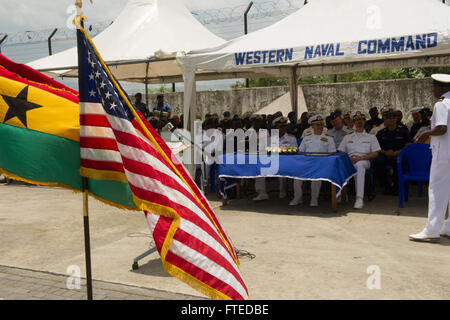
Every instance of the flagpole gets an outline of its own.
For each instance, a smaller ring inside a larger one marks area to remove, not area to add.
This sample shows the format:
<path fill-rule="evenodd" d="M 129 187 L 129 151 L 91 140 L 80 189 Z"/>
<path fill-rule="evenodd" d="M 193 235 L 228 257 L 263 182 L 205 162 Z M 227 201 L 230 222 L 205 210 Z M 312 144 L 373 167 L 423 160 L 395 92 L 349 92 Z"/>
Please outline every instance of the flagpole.
<path fill-rule="evenodd" d="M 87 194 L 88 186 L 88 179 L 83 176 L 83 211 L 84 229 L 85 251 L 86 272 L 87 300 L 93 300 L 92 278 L 91 263 L 90 234 L 89 221 L 88 198 L 88 192 Z"/>
<path fill-rule="evenodd" d="M 85 176 L 82 179 L 83 205 L 83 213 L 84 231 L 85 253 L 86 276 L 87 298 L 89 300 L 93 300 L 92 272 L 91 265 L 91 259 L 90 236 L 89 216 L 88 199 L 88 180 Z M 82 6 L 82 0 L 76 0 L 75 5 L 77 8 L 77 15 L 76 19 L 80 26 L 84 28 L 83 15 L 81 10 Z M 80 30 L 77 30 L 77 38 L 79 35 Z M 79 88 L 80 86 L 80 71 L 79 73 Z M 80 59 L 79 57 L 78 62 L 80 66 Z M 78 51 L 78 55 L 80 56 L 80 51 Z M 77 29 L 79 29 L 79 25 L 77 25 Z"/>

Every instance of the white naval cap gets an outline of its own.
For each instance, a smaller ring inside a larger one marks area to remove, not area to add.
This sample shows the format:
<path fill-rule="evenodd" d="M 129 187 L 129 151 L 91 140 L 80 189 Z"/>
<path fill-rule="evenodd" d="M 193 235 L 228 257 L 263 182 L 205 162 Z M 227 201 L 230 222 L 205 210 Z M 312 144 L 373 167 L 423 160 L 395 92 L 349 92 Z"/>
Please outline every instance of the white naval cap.
<path fill-rule="evenodd" d="M 419 113 L 422 109 L 426 108 L 423 106 L 421 107 L 414 108 L 410 110 L 410 113 Z"/>
<path fill-rule="evenodd" d="M 311 124 L 324 124 L 324 117 L 322 115 L 318 114 L 319 115 L 315 115 L 309 118 L 308 123 Z"/>
<path fill-rule="evenodd" d="M 352 112 L 351 117 L 353 119 L 362 119 L 362 118 L 366 119 L 368 118 L 367 114 L 363 111 L 359 110 L 354 110 L 356 111 Z"/>
<path fill-rule="evenodd" d="M 435 74 L 431 75 L 431 77 L 432 79 L 438 82 L 446 83 L 450 83 L 450 74 Z"/>
<path fill-rule="evenodd" d="M 272 125 L 275 126 L 279 124 L 280 125 L 287 125 L 288 123 L 288 118 L 283 116 L 281 116 L 277 118 L 272 121 Z"/>

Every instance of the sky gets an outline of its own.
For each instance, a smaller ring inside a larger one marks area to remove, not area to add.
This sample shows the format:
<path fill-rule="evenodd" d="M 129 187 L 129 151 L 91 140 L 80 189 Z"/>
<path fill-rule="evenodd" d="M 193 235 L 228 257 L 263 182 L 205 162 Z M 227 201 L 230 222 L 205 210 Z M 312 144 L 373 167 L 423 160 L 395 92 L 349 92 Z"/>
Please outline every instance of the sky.
<path fill-rule="evenodd" d="M 0 33 L 13 33 L 31 30 L 39 30 L 65 26 L 68 20 L 71 20 L 72 13 L 71 8 L 73 8 L 74 0 L 0 0 Z M 93 0 L 93 4 L 90 4 L 89 0 L 83 0 L 83 11 L 91 22 L 100 22 L 112 20 L 117 16 L 127 3 L 127 0 Z M 207 10 L 215 8 L 223 8 L 249 4 L 249 0 L 183 0 L 188 8 L 192 11 L 197 10 Z"/>

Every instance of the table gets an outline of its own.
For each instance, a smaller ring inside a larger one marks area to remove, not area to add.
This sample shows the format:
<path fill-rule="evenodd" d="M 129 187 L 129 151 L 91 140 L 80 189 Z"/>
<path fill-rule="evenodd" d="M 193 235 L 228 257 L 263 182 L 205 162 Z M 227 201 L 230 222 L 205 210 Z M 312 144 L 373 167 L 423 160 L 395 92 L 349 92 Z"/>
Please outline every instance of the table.
<path fill-rule="evenodd" d="M 285 155 L 227 154 L 219 157 L 218 171 L 219 181 L 219 186 L 223 191 L 224 185 L 223 178 L 245 178 L 272 177 L 281 177 L 304 180 L 319 180 L 326 181 L 331 183 L 332 209 L 337 212 L 337 198 L 340 194 L 343 188 L 356 173 L 356 169 L 347 154 L 338 152 L 326 155 L 317 153 L 314 156 L 309 153 L 301 153 L 294 155 Z M 278 161 L 278 170 L 268 170 L 272 167 L 276 167 L 275 161 Z"/>

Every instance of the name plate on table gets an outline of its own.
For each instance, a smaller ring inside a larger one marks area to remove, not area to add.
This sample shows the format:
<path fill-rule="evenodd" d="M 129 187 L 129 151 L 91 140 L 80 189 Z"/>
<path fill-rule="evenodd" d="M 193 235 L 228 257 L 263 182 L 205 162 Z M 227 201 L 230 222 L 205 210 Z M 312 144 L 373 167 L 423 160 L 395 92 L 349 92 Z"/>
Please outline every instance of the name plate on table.
<path fill-rule="evenodd" d="M 332 153 L 306 153 L 303 155 L 307 156 L 322 157 L 326 157 L 332 155 Z"/>

